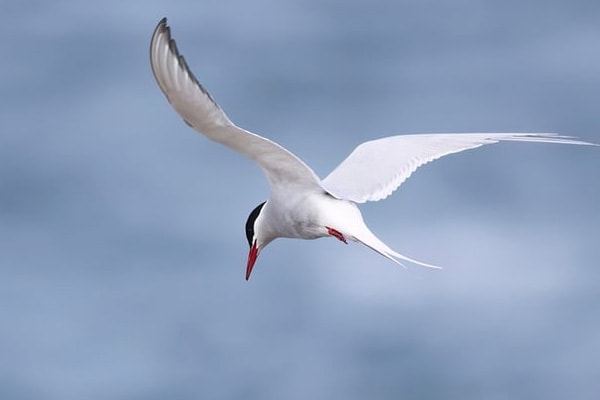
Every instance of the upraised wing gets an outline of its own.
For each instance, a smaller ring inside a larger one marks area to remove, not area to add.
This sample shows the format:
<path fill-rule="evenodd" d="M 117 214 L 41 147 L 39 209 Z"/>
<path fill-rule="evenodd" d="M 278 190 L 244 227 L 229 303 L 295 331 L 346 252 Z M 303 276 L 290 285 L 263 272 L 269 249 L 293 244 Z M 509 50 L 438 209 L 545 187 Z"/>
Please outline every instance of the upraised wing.
<path fill-rule="evenodd" d="M 158 24 L 153 34 L 150 47 L 150 58 L 153 74 L 158 84 L 172 106 L 187 124 L 210 139 L 229 147 L 256 162 L 265 173 L 273 190 L 278 187 L 296 187 L 303 190 L 323 191 L 319 178 L 303 161 L 277 143 L 240 128 L 233 124 L 209 93 L 197 80 L 189 68 L 183 56 L 179 54 L 176 44 L 172 37 L 165 17 Z"/>
<path fill-rule="evenodd" d="M 538 142 L 589 145 L 593 144 L 566 137 L 553 134 L 505 133 L 474 134 L 464 133 L 451 133 L 449 134 L 422 134 L 393 136 L 366 142 L 360 145 L 322 181 L 323 187 L 335 197 L 359 203 L 384 199 L 399 187 L 418 167 L 446 155 L 455 153 L 502 141 Z"/>

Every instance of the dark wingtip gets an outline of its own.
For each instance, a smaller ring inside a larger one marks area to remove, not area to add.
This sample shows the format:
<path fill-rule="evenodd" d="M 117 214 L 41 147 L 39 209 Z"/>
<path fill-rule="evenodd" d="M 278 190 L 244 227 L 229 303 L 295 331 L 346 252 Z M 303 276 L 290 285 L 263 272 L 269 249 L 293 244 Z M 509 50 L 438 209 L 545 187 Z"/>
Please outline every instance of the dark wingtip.
<path fill-rule="evenodd" d="M 158 23 L 154 31 L 154 35 L 152 36 L 156 35 L 157 32 L 162 32 L 170 30 L 167 24 L 167 17 L 163 17 Z"/>
<path fill-rule="evenodd" d="M 175 41 L 172 37 L 170 28 L 167 24 L 167 17 L 163 17 L 159 22 L 156 27 L 152 36 L 150 47 L 150 52 L 152 55 L 152 49 L 154 40 L 159 34 L 165 34 L 168 39 L 170 51 L 177 57 L 181 68 L 188 74 L 191 79 L 198 87 L 210 100 L 217 108 L 221 108 L 211 95 L 198 80 L 187 64 L 187 63 L 183 55 L 182 56 L 178 49 Z"/>
<path fill-rule="evenodd" d="M 150 57 L 152 57 L 152 50 L 154 42 L 157 37 L 159 33 L 163 33 L 166 32 L 168 37 L 170 38 L 170 30 L 168 26 L 167 25 L 167 17 L 163 17 L 159 22 L 155 28 L 153 32 L 152 37 L 150 44 Z"/>

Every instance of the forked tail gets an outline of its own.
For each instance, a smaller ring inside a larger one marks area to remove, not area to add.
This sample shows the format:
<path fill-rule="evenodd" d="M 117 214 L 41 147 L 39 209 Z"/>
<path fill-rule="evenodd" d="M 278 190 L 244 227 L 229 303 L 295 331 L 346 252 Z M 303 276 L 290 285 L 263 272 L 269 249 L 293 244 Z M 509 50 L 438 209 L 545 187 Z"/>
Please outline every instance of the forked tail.
<path fill-rule="evenodd" d="M 406 266 L 400 262 L 399 259 L 408 262 L 425 267 L 437 269 L 441 269 L 442 267 L 418 261 L 403 255 L 393 250 L 368 230 L 366 230 L 359 236 L 354 236 L 356 240 L 392 261 L 404 267 Z"/>

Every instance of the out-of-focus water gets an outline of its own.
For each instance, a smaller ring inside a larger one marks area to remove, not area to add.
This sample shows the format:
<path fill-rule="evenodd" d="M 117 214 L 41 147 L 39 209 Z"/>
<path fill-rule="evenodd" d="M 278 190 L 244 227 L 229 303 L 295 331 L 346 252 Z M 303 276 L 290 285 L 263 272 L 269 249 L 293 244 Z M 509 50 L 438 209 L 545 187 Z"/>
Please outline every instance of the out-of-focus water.
<path fill-rule="evenodd" d="M 250 282 L 243 281 L 247 246 L 242 227 L 249 212 L 268 196 L 268 185 L 258 169 L 242 157 L 195 134 L 173 112 L 153 80 L 147 55 L 150 36 L 157 21 L 165 15 L 191 68 L 237 124 L 273 139 L 297 153 L 323 177 L 358 144 L 369 139 L 397 133 L 503 131 L 557 132 L 600 143 L 599 4 L 593 1 L 370 1 L 260 1 L 254 2 L 22 2 L 6 6 L 0 28 L 3 57 L 0 70 L 0 397 L 4 399 L 185 399 L 208 398 L 241 399 L 532 399 L 591 398 L 600 391 L 600 272 L 600 153 L 598 148 L 508 143 L 444 158 L 419 170 L 391 199 L 362 207 L 365 218 L 386 243 L 411 257 L 445 266 L 445 270 L 401 269 L 367 249 L 330 240 L 277 241 L 262 252 Z"/>

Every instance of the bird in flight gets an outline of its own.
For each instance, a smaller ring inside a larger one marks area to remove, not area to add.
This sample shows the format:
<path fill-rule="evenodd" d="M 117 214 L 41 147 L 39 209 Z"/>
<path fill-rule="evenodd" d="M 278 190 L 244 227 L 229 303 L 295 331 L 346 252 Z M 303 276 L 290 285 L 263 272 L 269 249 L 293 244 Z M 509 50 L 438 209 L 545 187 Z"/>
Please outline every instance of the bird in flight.
<path fill-rule="evenodd" d="M 273 141 L 238 127 L 231 121 L 209 93 L 198 81 L 177 48 L 166 19 L 162 18 L 155 29 L 150 43 L 150 58 L 153 74 L 160 88 L 172 106 L 188 125 L 211 140 L 218 142 L 244 155 L 256 163 L 264 172 L 269 182 L 271 191 L 269 199 L 255 207 L 247 219 L 245 230 L 250 249 L 246 269 L 246 281 L 249 278 L 259 253 L 276 238 L 314 239 L 324 237 L 333 237 L 344 243 L 348 241 L 360 242 L 397 264 L 404 261 L 427 267 L 440 268 L 434 265 L 415 260 L 393 250 L 374 235 L 365 223 L 357 204 L 386 198 L 402 184 L 418 167 L 446 155 L 502 141 L 527 142 L 540 142 L 585 145 L 593 144 L 554 134 L 520 133 L 458 133 L 402 135 L 386 137 L 362 143 L 323 180 L 296 155 Z"/>

